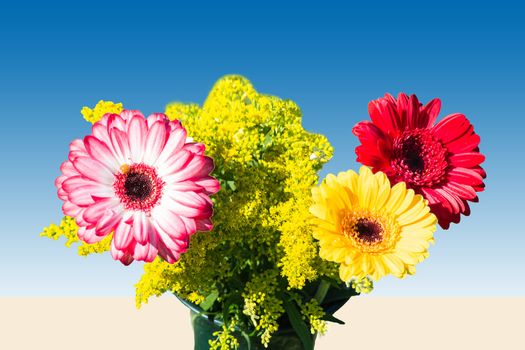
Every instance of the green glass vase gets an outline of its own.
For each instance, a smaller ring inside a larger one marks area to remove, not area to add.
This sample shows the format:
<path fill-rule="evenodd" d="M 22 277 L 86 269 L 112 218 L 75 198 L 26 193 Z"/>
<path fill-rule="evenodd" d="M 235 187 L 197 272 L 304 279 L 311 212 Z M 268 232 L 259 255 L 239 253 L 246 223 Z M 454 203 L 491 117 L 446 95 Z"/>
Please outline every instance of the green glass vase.
<path fill-rule="evenodd" d="M 280 329 L 275 333 L 274 333 L 267 348 L 262 345 L 258 337 L 253 337 L 245 336 L 239 331 L 235 332 L 234 335 L 237 339 L 239 343 L 239 350 L 304 350 L 303 344 L 293 329 L 289 328 Z M 194 333 L 194 350 L 209 350 L 210 346 L 208 341 L 214 338 L 213 333 L 222 329 L 220 322 L 214 322 L 204 315 L 190 309 L 191 321 Z M 312 339 L 315 343 L 315 334 Z"/>

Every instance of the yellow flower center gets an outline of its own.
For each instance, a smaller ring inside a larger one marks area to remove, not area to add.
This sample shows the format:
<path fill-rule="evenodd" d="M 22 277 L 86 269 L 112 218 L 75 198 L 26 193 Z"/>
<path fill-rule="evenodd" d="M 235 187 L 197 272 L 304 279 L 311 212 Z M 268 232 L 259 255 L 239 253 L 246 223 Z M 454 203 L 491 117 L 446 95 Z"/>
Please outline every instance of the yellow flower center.
<path fill-rule="evenodd" d="M 395 220 L 389 215 L 382 213 L 373 213 L 369 211 L 347 211 L 342 212 L 341 229 L 343 233 L 357 249 L 363 252 L 372 253 L 377 253 L 389 250 L 394 246 L 399 236 L 399 227 Z"/>

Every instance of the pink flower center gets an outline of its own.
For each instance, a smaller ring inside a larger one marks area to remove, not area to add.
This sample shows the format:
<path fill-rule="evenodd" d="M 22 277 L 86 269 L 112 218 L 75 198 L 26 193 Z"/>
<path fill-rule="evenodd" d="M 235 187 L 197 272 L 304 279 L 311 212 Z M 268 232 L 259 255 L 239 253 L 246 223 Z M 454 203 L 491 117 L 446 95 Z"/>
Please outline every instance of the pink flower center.
<path fill-rule="evenodd" d="M 142 163 L 139 164 L 125 165 L 121 167 L 122 172 L 116 175 L 116 179 L 113 185 L 115 192 L 126 210 L 138 210 L 148 212 L 158 203 L 162 195 L 162 190 L 165 183 L 158 176 L 155 168 Z"/>
<path fill-rule="evenodd" d="M 436 140 L 428 130 L 424 129 L 407 130 L 394 140 L 393 149 L 393 155 L 391 163 L 393 169 L 397 176 L 397 180 L 405 182 L 413 187 L 429 187 L 440 183 L 444 178 L 448 164 L 447 159 L 447 152 L 440 142 Z"/>

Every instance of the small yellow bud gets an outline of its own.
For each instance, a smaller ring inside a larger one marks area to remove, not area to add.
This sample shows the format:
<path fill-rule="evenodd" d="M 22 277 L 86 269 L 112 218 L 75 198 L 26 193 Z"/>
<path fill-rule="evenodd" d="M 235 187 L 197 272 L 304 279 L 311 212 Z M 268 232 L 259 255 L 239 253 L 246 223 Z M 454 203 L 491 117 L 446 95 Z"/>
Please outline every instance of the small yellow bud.
<path fill-rule="evenodd" d="M 131 167 L 127 164 L 123 164 L 120 168 L 120 169 L 123 174 L 127 174 L 129 172 L 130 168 Z"/>

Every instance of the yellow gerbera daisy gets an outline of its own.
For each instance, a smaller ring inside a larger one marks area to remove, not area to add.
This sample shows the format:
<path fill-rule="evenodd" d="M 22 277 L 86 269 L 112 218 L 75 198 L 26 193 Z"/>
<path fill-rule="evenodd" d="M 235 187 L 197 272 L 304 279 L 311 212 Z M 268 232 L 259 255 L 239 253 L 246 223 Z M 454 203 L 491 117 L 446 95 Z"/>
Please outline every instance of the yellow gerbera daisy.
<path fill-rule="evenodd" d="M 321 258 L 340 263 L 340 278 L 347 283 L 353 278 L 359 279 L 370 275 L 375 281 L 388 274 L 402 278 L 407 274 L 415 274 L 415 265 L 428 257 L 428 246 L 433 240 L 433 233 L 436 228 L 437 219 L 430 211 L 426 200 L 421 195 L 415 195 L 412 189 L 407 189 L 405 183 L 401 182 L 392 187 L 386 175 L 381 172 L 373 174 L 369 168 L 362 166 L 358 174 L 351 170 L 340 173 L 336 176 L 329 174 L 320 186 L 312 189 L 313 203 L 309 211 L 314 215 L 314 237 L 319 240 Z"/>

